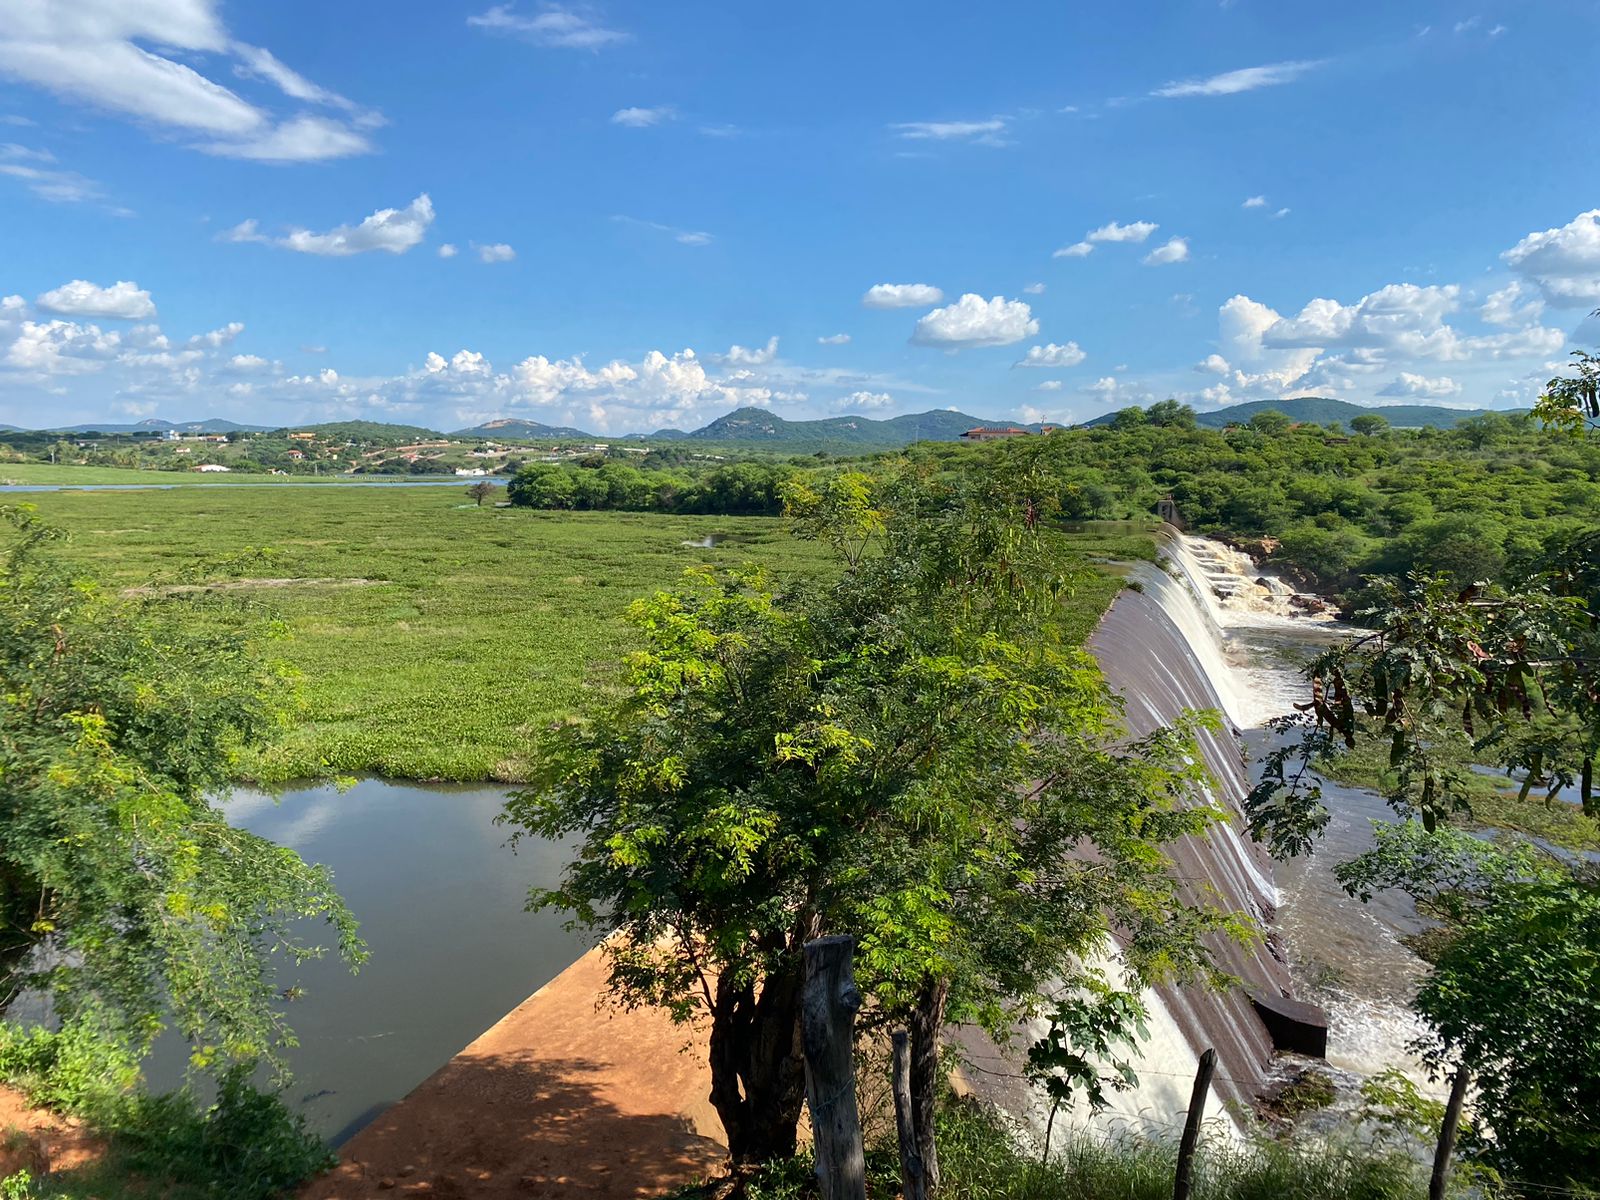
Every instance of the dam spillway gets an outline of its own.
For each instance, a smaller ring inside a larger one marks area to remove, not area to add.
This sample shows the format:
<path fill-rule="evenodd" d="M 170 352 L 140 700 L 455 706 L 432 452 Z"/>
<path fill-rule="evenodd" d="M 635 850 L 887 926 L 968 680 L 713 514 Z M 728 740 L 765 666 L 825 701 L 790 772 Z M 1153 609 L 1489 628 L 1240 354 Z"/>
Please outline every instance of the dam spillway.
<path fill-rule="evenodd" d="M 1243 736 L 1290 709 L 1300 680 L 1291 669 L 1244 651 L 1235 635 L 1241 627 L 1260 628 L 1297 643 L 1326 643 L 1342 632 L 1311 601 L 1228 546 L 1168 529 L 1161 532 L 1160 563 L 1133 563 L 1126 568 L 1127 583 L 1087 643 L 1108 683 L 1123 699 L 1125 724 L 1134 736 L 1174 722 L 1186 711 L 1209 710 L 1220 714 L 1220 726 L 1198 734 L 1199 751 L 1213 783 L 1204 796 L 1230 817 L 1202 838 L 1186 838 L 1168 849 L 1184 899 L 1247 914 L 1261 933 L 1247 944 L 1217 935 L 1209 940 L 1217 965 L 1238 982 L 1223 992 L 1198 983 L 1144 989 L 1150 1035 L 1133 1061 L 1140 1082 L 1128 1091 L 1109 1093 L 1111 1108 L 1096 1117 L 1069 1111 L 1067 1122 L 1105 1133 L 1132 1127 L 1156 1136 L 1174 1131 L 1186 1109 L 1199 1054 L 1215 1047 L 1220 1064 L 1206 1116 L 1230 1126 L 1229 1109 L 1251 1106 L 1271 1084 L 1276 1046 L 1252 998 L 1268 1001 L 1296 996 L 1295 979 L 1276 923 L 1282 899 L 1269 855 L 1244 834 L 1243 802 L 1253 782 Z M 1041 1133 L 1047 1116 L 1038 1097 L 991 1087 L 1003 1104 Z"/>
<path fill-rule="evenodd" d="M 1212 710 L 1222 715 L 1222 727 L 1199 733 L 1199 750 L 1214 784 L 1207 797 L 1232 818 L 1214 827 L 1206 838 L 1184 838 L 1169 851 L 1185 899 L 1247 913 L 1261 926 L 1263 936 L 1248 945 L 1216 935 L 1209 939 L 1217 964 L 1240 982 L 1224 993 L 1199 985 L 1161 985 L 1144 998 L 1153 1012 L 1158 1007 L 1179 1031 L 1188 1054 L 1172 1062 L 1174 1046 L 1163 1046 L 1162 1062 L 1146 1062 L 1139 1068 L 1151 1078 L 1128 1096 L 1134 1111 L 1155 1116 L 1171 1100 L 1159 1079 L 1176 1077 L 1181 1095 L 1201 1051 L 1213 1046 L 1219 1055 L 1218 1095 L 1226 1101 L 1248 1105 L 1266 1082 L 1275 1046 L 1252 1006 L 1249 989 L 1284 997 L 1293 993 L 1287 962 L 1270 930 L 1280 902 L 1268 855 L 1244 836 L 1242 802 L 1251 785 L 1236 729 L 1248 709 L 1203 612 L 1189 588 L 1158 566 L 1139 564 L 1130 571 L 1131 587 L 1120 595 L 1088 643 L 1109 683 L 1124 699 L 1128 731 L 1139 736 L 1177 720 L 1185 711 Z"/>

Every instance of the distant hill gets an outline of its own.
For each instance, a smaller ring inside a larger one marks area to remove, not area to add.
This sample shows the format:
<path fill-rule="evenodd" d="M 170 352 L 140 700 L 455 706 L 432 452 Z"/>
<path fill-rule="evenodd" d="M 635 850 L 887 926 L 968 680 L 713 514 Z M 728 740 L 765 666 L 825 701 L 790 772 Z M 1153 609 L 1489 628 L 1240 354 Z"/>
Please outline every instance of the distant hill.
<path fill-rule="evenodd" d="M 691 432 L 670 428 L 651 433 L 602 436 L 569 427 L 553 427 L 522 419 L 502 418 L 458 431 L 451 436 L 517 439 L 577 439 L 595 441 L 659 440 L 712 442 L 773 449 L 780 452 L 807 453 L 819 450 L 866 451 L 897 448 L 922 440 L 953 440 L 984 421 L 966 414 L 945 410 L 908 414 L 882 420 L 850 415 L 814 420 L 789 420 L 764 409 L 749 407 L 732 411 Z"/>
<path fill-rule="evenodd" d="M 760 408 L 740 408 L 687 435 L 689 439 L 756 445 L 801 453 L 822 449 L 872 450 L 897 448 L 920 440 L 953 440 L 984 421 L 959 412 L 938 410 L 880 420 L 853 415 L 813 420 L 791 421 Z M 654 436 L 667 437 L 667 430 Z"/>
<path fill-rule="evenodd" d="M 450 436 L 468 438 L 492 439 L 496 438 L 534 440 L 571 438 L 592 441 L 598 440 L 594 434 L 570 427 L 555 427 L 524 419 L 502 418 L 485 422 L 470 428 L 456 431 Z"/>
<path fill-rule="evenodd" d="M 64 426 L 47 426 L 30 432 L 123 434 L 147 432 L 163 432 L 171 430 L 188 433 L 264 432 L 272 428 L 268 426 L 241 424 L 224 419 L 214 418 L 191 422 L 170 422 L 155 418 L 133 423 L 96 422 Z M 19 432 L 25 431 L 11 426 L 0 426 L 1 429 Z"/>
<path fill-rule="evenodd" d="M 343 440 L 361 443 L 387 443 L 400 444 L 405 442 L 438 440 L 446 436 L 438 431 L 419 426 L 360 420 L 279 427 L 271 433 L 292 431 L 313 433 L 326 440 Z"/>
<path fill-rule="evenodd" d="M 1243 424 L 1259 411 L 1276 410 L 1301 423 L 1323 425 L 1336 421 L 1348 426 L 1352 418 L 1365 414 L 1375 414 L 1384 417 L 1392 426 L 1404 428 L 1436 427 L 1449 428 L 1463 420 L 1499 410 L 1461 409 L 1424 405 L 1400 405 L 1368 406 L 1326 397 L 1300 397 L 1284 400 L 1247 402 L 1212 411 L 1197 412 L 1196 422 L 1203 427 L 1221 428 L 1231 424 Z M 1108 413 L 1084 423 L 1089 426 L 1109 425 L 1116 413 Z"/>

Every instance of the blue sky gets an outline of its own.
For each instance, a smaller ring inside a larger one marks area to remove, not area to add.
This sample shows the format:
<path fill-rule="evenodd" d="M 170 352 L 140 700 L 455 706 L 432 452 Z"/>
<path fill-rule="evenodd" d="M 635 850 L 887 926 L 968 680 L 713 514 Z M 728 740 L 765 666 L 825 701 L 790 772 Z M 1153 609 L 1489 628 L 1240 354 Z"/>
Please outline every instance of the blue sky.
<path fill-rule="evenodd" d="M 798 417 L 955 407 L 982 417 L 1075 420 L 1172 394 L 1200 406 L 1318 393 L 1369 403 L 1526 404 L 1574 346 L 1600 342 L 1600 166 L 1591 54 L 1600 37 L 1597 1 L 1322 5 L 1246 0 L 1103 5 L 902 3 L 790 6 L 405 0 L 248 4 L 196 0 L 0 0 L 0 422 L 27 426 L 97 419 L 228 417 L 267 425 L 359 416 L 454 427 L 512 415 L 609 432 L 696 425 L 743 403 Z"/>

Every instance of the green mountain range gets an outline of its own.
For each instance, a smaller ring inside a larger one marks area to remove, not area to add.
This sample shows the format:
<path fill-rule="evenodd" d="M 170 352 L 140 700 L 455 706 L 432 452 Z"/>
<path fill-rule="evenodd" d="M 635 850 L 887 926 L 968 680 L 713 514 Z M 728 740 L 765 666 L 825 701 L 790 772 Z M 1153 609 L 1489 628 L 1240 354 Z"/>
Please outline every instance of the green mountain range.
<path fill-rule="evenodd" d="M 943 409 L 879 420 L 852 415 L 814 420 L 793 421 L 756 407 L 737 409 L 686 435 L 675 435 L 693 440 L 762 445 L 798 452 L 818 450 L 867 450 L 893 448 L 924 440 L 954 440 L 966 431 L 985 422 L 967 414 Z M 669 430 L 653 436 L 658 437 L 674 436 Z"/>
<path fill-rule="evenodd" d="M 1463 420 L 1489 412 L 1506 410 L 1461 409 L 1424 405 L 1366 406 L 1326 397 L 1300 397 L 1284 400 L 1247 402 L 1212 411 L 1197 412 L 1196 421 L 1202 427 L 1221 428 L 1231 424 L 1243 424 L 1260 411 L 1277 410 L 1299 423 L 1323 425 L 1336 421 L 1348 425 L 1352 418 L 1365 414 L 1376 414 L 1385 418 L 1392 426 L 1406 428 L 1434 427 L 1449 428 Z M 1086 423 L 1089 427 L 1110 424 L 1116 413 L 1108 413 Z"/>
<path fill-rule="evenodd" d="M 606 437 L 572 427 L 552 426 L 520 418 L 499 418 L 447 435 L 464 439 L 616 441 L 686 441 L 766 448 L 782 453 L 863 452 L 898 448 L 919 441 L 954 441 L 969 429 L 986 424 L 1010 425 L 954 410 L 935 410 L 883 419 L 849 415 L 813 420 L 790 420 L 761 408 L 747 407 L 730 412 L 693 431 L 670 429 Z M 1494 410 L 1417 405 L 1364 406 L 1326 397 L 1300 397 L 1276 401 L 1254 401 L 1196 414 L 1198 425 L 1214 428 L 1245 422 L 1257 412 L 1275 408 L 1298 422 L 1321 425 L 1337 421 L 1347 425 L 1356 416 L 1375 412 L 1397 427 L 1450 427 L 1462 420 Z M 398 442 L 447 436 L 423 427 L 363 421 L 289 427 L 357 440 Z M 184 432 L 268 432 L 271 427 L 244 425 L 221 419 L 182 423 L 152 419 L 133 424 L 83 424 L 49 431 L 65 433 L 126 433 L 174 429 Z M 1086 423 L 1089 427 L 1108 424 L 1117 414 L 1111 412 Z M 0 431 L 25 432 L 2 424 Z M 1037 431 L 1040 425 L 1018 426 Z"/>
<path fill-rule="evenodd" d="M 596 435 L 571 427 L 557 427 L 517 418 L 500 418 L 469 428 L 455 431 L 451 436 L 467 438 L 522 440 L 568 439 L 596 440 Z"/>
<path fill-rule="evenodd" d="M 170 422 L 155 417 L 134 423 L 99 422 L 95 423 L 83 423 L 67 426 L 48 426 L 33 430 L 7 425 L 0 425 L 0 430 L 12 432 L 40 432 L 86 434 L 121 434 L 177 431 L 187 433 L 265 432 L 273 427 L 267 426 L 242 424 L 219 418 L 190 422 Z"/>

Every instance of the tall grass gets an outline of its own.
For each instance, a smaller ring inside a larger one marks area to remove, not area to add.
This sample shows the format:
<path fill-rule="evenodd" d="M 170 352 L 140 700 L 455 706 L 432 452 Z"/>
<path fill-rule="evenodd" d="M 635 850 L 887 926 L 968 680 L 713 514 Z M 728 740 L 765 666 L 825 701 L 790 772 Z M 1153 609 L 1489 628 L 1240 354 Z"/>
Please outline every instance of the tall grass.
<path fill-rule="evenodd" d="M 972 1102 L 947 1105 L 940 1115 L 941 1200 L 1171 1200 L 1177 1154 L 1171 1144 L 1128 1137 L 1109 1143 L 1081 1137 L 1054 1151 L 1047 1163 L 1023 1153 L 997 1118 Z M 1193 1178 L 1192 1200 L 1419 1200 L 1426 1195 L 1426 1181 L 1417 1163 L 1401 1155 L 1328 1142 L 1286 1144 L 1264 1139 L 1235 1144 L 1216 1139 L 1203 1142 Z M 800 1200 L 818 1195 L 811 1160 L 803 1156 L 771 1167 L 747 1183 L 747 1200 Z M 878 1144 L 868 1154 L 869 1196 L 885 1200 L 899 1195 L 898 1165 L 892 1145 Z"/>

